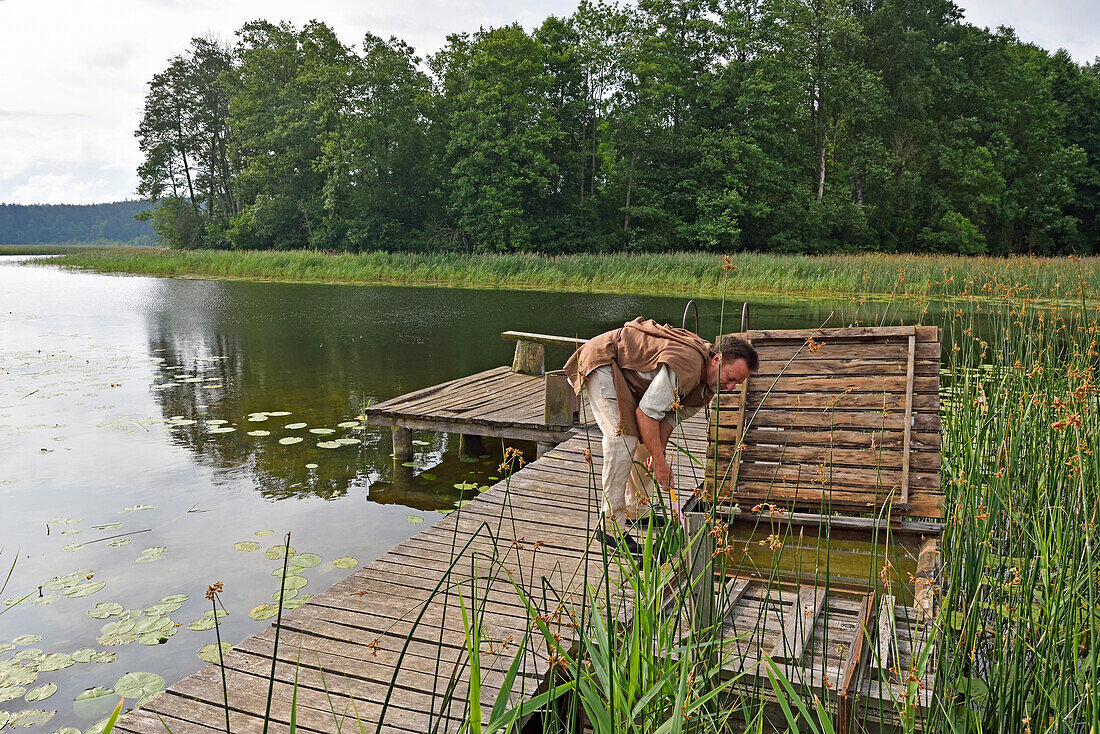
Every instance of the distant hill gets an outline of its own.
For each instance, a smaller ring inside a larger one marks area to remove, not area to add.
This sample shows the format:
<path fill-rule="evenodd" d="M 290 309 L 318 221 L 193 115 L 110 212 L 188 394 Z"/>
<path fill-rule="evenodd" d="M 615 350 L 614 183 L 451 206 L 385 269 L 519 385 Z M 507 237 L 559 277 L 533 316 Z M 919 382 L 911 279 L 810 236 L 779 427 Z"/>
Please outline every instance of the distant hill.
<path fill-rule="evenodd" d="M 133 245 L 155 245 L 156 239 L 149 222 L 135 220 L 134 216 L 149 206 L 147 202 L 134 200 L 88 205 L 38 205 L 0 204 L 0 244 L 56 244 L 119 243 Z"/>

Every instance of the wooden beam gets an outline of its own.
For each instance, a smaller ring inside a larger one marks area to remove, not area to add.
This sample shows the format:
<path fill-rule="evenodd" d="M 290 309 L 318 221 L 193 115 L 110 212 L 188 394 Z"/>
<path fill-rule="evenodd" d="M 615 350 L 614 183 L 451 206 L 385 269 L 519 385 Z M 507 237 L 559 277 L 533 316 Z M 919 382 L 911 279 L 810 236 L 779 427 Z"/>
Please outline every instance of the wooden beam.
<path fill-rule="evenodd" d="M 487 425 L 464 422 L 460 420 L 439 420 L 427 418 L 410 418 L 388 415 L 370 415 L 365 422 L 372 425 L 387 426 L 398 426 L 414 430 L 424 430 L 445 433 L 465 434 L 558 444 L 569 438 L 571 434 L 568 430 L 539 429 L 510 425 Z"/>
<path fill-rule="evenodd" d="M 707 523 L 708 515 L 704 512 L 693 512 L 686 515 L 688 541 L 692 543 L 688 551 L 690 567 L 688 581 L 693 601 L 692 629 L 696 631 L 708 628 L 714 623 L 714 595 L 713 568 L 714 538 Z"/>
<path fill-rule="evenodd" d="M 398 462 L 404 462 L 411 461 L 413 456 L 412 445 L 412 432 L 408 428 L 394 425 L 391 429 L 392 435 L 394 460 Z"/>
<path fill-rule="evenodd" d="M 501 335 L 504 340 L 511 341 L 525 341 L 553 347 L 565 347 L 574 349 L 578 348 L 589 340 L 585 339 L 557 336 L 515 331 L 504 331 Z"/>
<path fill-rule="evenodd" d="M 926 538 L 919 551 L 914 584 L 914 605 L 926 622 L 930 622 L 935 612 L 936 584 L 939 574 L 941 558 L 939 537 Z"/>
<path fill-rule="evenodd" d="M 858 616 L 859 624 L 855 637 L 851 643 L 842 668 L 841 680 L 838 692 L 837 734 L 849 734 L 855 715 L 852 687 L 862 664 L 863 654 L 870 637 L 870 627 L 874 606 L 875 592 L 871 592 L 863 599 Z"/>
<path fill-rule="evenodd" d="M 907 378 L 906 382 L 904 435 L 902 453 L 902 475 L 899 502 L 902 507 L 907 507 L 909 502 L 910 449 L 913 420 L 913 401 L 916 336 L 909 336 L 908 349 Z"/>
<path fill-rule="evenodd" d="M 878 672 L 879 681 L 888 681 L 892 678 L 890 671 L 893 667 L 894 637 L 896 623 L 895 616 L 895 598 L 891 595 L 884 595 L 881 600 L 878 622 L 877 655 L 875 666 Z"/>
<path fill-rule="evenodd" d="M 802 586 L 784 624 L 781 637 L 776 643 L 771 653 L 771 657 L 778 662 L 787 662 L 796 663 L 800 661 L 807 645 L 812 637 L 817 618 L 825 605 L 826 595 L 824 589 L 807 586 Z"/>

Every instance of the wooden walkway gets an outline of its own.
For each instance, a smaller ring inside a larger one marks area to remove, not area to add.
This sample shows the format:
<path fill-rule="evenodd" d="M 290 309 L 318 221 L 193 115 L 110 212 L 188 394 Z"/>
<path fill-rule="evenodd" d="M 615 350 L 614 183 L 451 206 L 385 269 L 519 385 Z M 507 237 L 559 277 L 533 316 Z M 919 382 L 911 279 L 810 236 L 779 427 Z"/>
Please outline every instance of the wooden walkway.
<path fill-rule="evenodd" d="M 509 665 L 520 653 L 523 662 L 513 689 L 513 701 L 536 694 L 549 670 L 545 642 L 531 630 L 531 617 L 515 587 L 520 586 L 558 633 L 569 640 L 568 611 L 578 604 L 586 588 L 598 588 L 604 572 L 601 544 L 594 538 L 601 457 L 599 434 L 561 433 L 564 442 L 450 515 L 284 616 L 279 642 L 271 718 L 277 732 L 287 727 L 297 679 L 297 727 L 306 732 L 360 731 L 411 732 L 456 731 L 464 718 L 469 686 L 468 656 L 460 598 L 481 610 L 482 715 L 487 719 Z M 164 734 L 166 724 L 173 733 L 225 731 L 221 670 L 213 664 L 180 681 L 143 708 L 123 716 L 115 730 L 132 734 Z M 225 658 L 232 732 L 262 732 L 275 632 L 274 626 L 238 644 Z M 520 423 L 533 400 L 525 395 L 513 400 L 502 385 L 510 379 L 498 370 L 475 376 L 483 386 L 496 377 L 501 415 L 514 415 Z M 703 414 L 698 415 L 672 441 L 702 458 L 706 437 Z M 676 450 L 677 487 L 697 487 L 702 480 L 701 469 Z M 430 387 L 419 399 L 439 398 L 440 391 Z M 401 398 L 413 410 L 415 394 Z"/>

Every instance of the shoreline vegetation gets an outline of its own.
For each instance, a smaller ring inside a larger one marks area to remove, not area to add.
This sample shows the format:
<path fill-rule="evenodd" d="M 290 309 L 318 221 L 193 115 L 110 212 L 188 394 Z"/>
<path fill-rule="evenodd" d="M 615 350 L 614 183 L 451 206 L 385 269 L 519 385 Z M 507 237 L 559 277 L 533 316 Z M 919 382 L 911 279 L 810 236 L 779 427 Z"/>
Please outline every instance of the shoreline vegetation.
<path fill-rule="evenodd" d="M 55 254 L 48 263 L 85 271 L 186 278 L 344 284 L 430 286 L 688 296 L 718 298 L 742 295 L 929 299 L 992 298 L 1005 295 L 997 285 L 1012 281 L 1015 296 L 1081 303 L 1083 294 L 1100 292 L 1100 258 L 1007 258 L 885 254 L 879 253 L 820 256 L 743 253 L 726 258 L 710 253 L 542 255 L 528 254 L 496 254 L 281 251 L 155 250 L 143 248 L 15 248 L 0 248 L 0 254 Z"/>

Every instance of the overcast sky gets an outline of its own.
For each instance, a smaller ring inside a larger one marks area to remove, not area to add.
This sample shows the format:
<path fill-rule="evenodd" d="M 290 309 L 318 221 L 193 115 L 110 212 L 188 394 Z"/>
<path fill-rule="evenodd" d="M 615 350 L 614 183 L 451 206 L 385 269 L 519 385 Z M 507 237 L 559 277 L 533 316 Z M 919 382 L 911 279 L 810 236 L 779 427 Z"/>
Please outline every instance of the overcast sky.
<path fill-rule="evenodd" d="M 147 80 L 166 65 L 167 59 L 185 49 L 191 37 L 212 33 L 229 39 L 244 22 L 260 17 L 302 24 L 313 17 L 330 24 L 347 44 L 357 44 L 366 30 L 384 37 L 396 35 L 413 45 L 422 56 L 439 48 L 448 33 L 519 21 L 530 29 L 550 14 L 567 15 L 576 7 L 576 0 L 537 0 L 521 3 L 493 0 L 245 0 L 0 0 L 0 203 L 90 203 L 133 198 L 140 155 L 133 134 L 139 120 Z M 1081 63 L 1100 57 L 1100 6 L 1093 0 L 961 0 L 968 22 L 984 26 L 1013 25 L 1021 38 L 1050 49 L 1065 48 Z"/>

